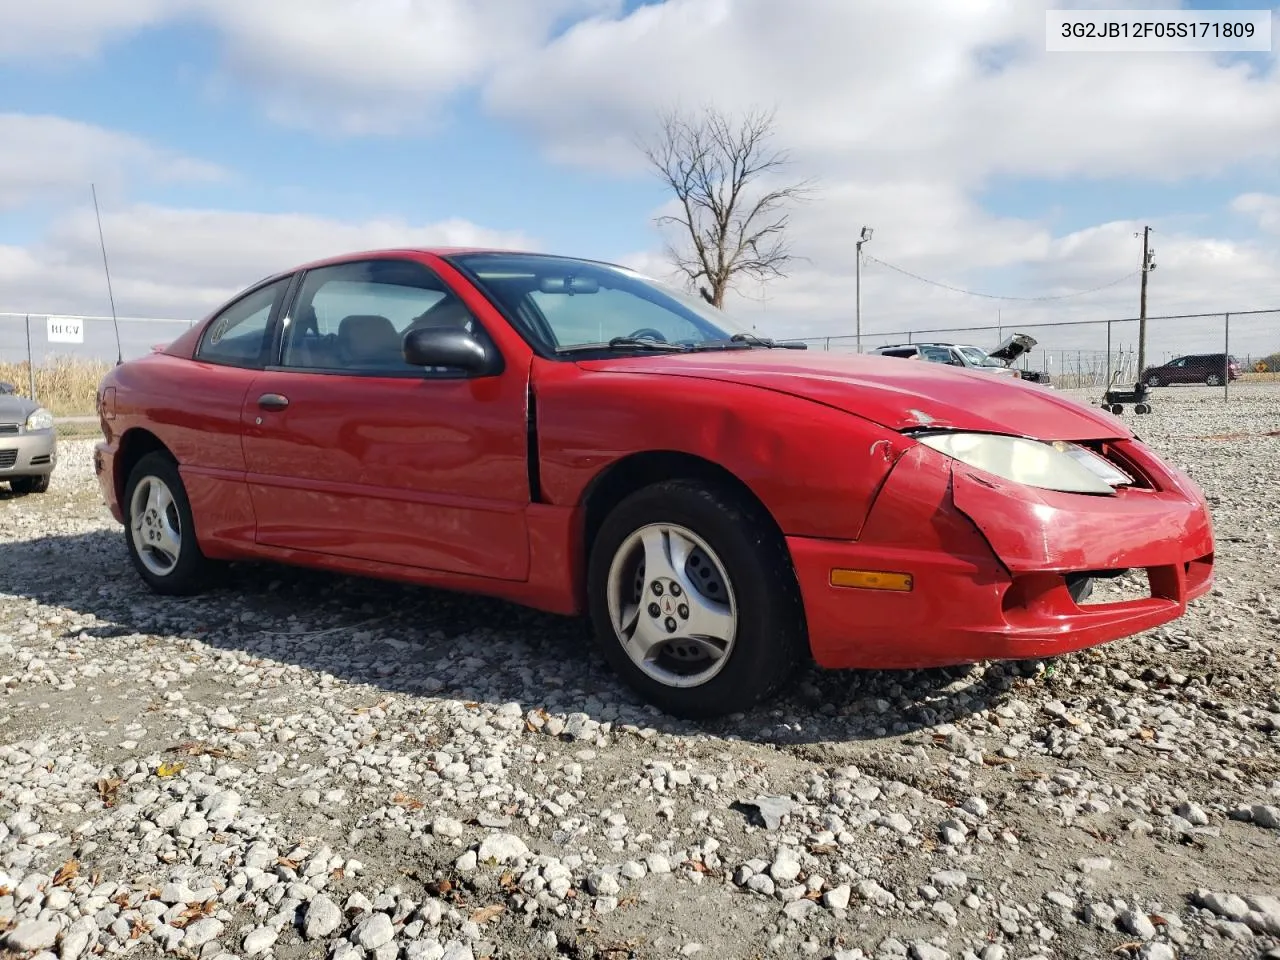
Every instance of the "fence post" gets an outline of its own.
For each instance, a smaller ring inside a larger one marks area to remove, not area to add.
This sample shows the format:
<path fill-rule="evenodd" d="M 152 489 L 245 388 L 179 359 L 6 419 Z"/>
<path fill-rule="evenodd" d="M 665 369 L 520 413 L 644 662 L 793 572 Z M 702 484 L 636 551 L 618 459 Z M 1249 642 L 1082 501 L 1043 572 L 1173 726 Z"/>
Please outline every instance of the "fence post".
<path fill-rule="evenodd" d="M 1229 339 L 1230 317 L 1230 313 L 1226 313 L 1224 317 L 1224 376 L 1223 380 L 1224 396 L 1224 401 L 1229 400 L 1230 366 Z"/>
<path fill-rule="evenodd" d="M 34 365 L 31 344 L 30 315 L 25 315 L 26 348 L 28 368 L 28 379 L 29 395 L 32 402 L 36 401 Z"/>
<path fill-rule="evenodd" d="M 1105 389 L 1110 390 L 1112 379 L 1112 321 L 1108 320 L 1106 323 L 1106 374 Z"/>

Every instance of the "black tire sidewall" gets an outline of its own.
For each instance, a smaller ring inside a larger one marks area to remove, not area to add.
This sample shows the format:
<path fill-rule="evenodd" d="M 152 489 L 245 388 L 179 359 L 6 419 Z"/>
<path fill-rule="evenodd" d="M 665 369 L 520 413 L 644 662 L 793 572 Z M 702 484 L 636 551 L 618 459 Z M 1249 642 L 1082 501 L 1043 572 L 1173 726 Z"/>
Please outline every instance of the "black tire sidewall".
<path fill-rule="evenodd" d="M 16 495 L 23 496 L 47 492 L 50 482 L 50 476 L 46 474 L 37 476 L 16 477 L 9 480 L 11 491 Z"/>
<path fill-rule="evenodd" d="M 126 545 L 136 570 L 152 589 L 158 593 L 177 596 L 195 593 L 204 586 L 202 575 L 206 566 L 206 561 L 197 543 L 193 517 L 186 490 L 175 462 L 163 453 L 155 452 L 142 457 L 131 471 L 126 482 L 123 507 Z M 140 558 L 132 537 L 132 506 L 134 491 L 144 478 L 154 476 L 165 483 L 173 497 L 181 525 L 181 540 L 178 562 L 168 574 L 160 576 L 148 569 Z"/>
<path fill-rule="evenodd" d="M 1155 388 L 1160 387 L 1164 384 L 1156 377 L 1149 377 L 1146 382 L 1149 387 Z"/>
<path fill-rule="evenodd" d="M 628 497 L 609 514 L 594 541 L 588 565 L 588 600 L 594 635 L 604 657 L 635 691 L 668 714 L 691 719 L 712 717 L 745 710 L 786 684 L 806 649 L 803 608 L 786 544 L 768 519 L 733 490 L 685 481 L 670 481 L 649 486 Z M 738 630 L 728 662 L 714 678 L 695 688 L 672 688 L 648 676 L 630 660 L 616 635 L 609 612 L 607 594 L 609 570 L 618 548 L 637 528 L 656 523 L 676 524 L 693 531 L 713 549 L 727 572 L 737 608 Z"/>

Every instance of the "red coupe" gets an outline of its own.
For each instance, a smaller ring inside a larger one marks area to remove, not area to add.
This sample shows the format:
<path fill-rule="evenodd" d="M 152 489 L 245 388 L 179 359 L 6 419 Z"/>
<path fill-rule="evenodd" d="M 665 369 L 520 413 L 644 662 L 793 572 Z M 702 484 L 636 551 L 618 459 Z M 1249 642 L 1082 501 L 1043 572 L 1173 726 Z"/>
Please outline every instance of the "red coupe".
<path fill-rule="evenodd" d="M 829 668 L 903 668 L 1049 656 L 1121 638 L 1175 619 L 1212 584 L 1214 538 L 1203 492 L 1108 414 L 1019 381 L 877 357 L 817 354 L 754 335 L 704 303 L 619 266 L 549 255 L 452 249 L 379 251 L 317 262 L 258 282 L 164 349 L 114 368 L 101 384 L 95 471 L 141 577 L 160 594 L 190 593 L 205 585 L 210 560 L 268 560 L 489 594 L 565 615 L 589 614 L 605 658 L 642 696 L 674 715 L 707 716 L 741 710 L 777 690 L 806 656 Z M 1145 569 L 1148 595 L 1116 603 L 1088 603 L 1093 580 Z"/>

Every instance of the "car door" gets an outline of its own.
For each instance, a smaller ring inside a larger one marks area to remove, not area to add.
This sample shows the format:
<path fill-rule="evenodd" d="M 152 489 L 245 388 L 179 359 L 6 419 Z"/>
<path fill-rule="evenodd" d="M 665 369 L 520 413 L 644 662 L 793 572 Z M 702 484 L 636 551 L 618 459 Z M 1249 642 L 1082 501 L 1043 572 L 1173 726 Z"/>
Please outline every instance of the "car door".
<path fill-rule="evenodd" d="M 1188 369 L 1188 358 L 1184 357 L 1180 357 L 1172 361 L 1167 367 L 1168 373 L 1167 379 L 1169 383 L 1187 383 L 1192 382 Z"/>
<path fill-rule="evenodd" d="M 258 376 L 247 394 L 243 412 L 244 449 L 260 544 L 389 564 L 512 580 L 527 579 L 529 565 L 525 510 L 529 502 L 526 420 L 528 364 L 508 364 L 498 375 L 466 378 L 453 371 L 409 366 L 402 357 L 402 336 L 409 325 L 469 325 L 482 337 L 485 333 L 460 299 L 428 266 L 413 260 L 379 259 L 348 262 L 307 271 L 281 331 L 278 363 Z"/>
<path fill-rule="evenodd" d="M 206 326 L 189 362 L 156 364 L 152 377 L 158 405 L 163 404 L 171 413 L 154 427 L 179 462 L 195 522 L 203 540 L 252 541 L 256 520 L 245 482 L 245 462 L 242 444 L 242 408 L 252 383 L 270 359 L 273 328 L 284 305 L 292 276 L 286 276 L 254 287 L 223 308 Z"/>

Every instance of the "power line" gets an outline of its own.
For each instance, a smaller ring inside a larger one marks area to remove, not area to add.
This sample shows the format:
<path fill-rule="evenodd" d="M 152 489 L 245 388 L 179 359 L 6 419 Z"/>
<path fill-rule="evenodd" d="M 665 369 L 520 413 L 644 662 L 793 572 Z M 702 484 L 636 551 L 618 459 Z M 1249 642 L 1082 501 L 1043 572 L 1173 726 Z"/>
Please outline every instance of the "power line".
<path fill-rule="evenodd" d="M 1062 300 L 1089 294 L 1118 285 L 1138 275 L 1141 271 L 1135 270 L 1117 279 L 1093 288 L 1063 295 L 1030 297 L 1004 296 L 976 292 L 937 281 L 921 276 L 898 266 L 879 259 L 868 254 L 864 254 L 865 259 L 875 262 L 889 269 L 924 283 L 954 292 L 986 299 L 1030 302 Z"/>

